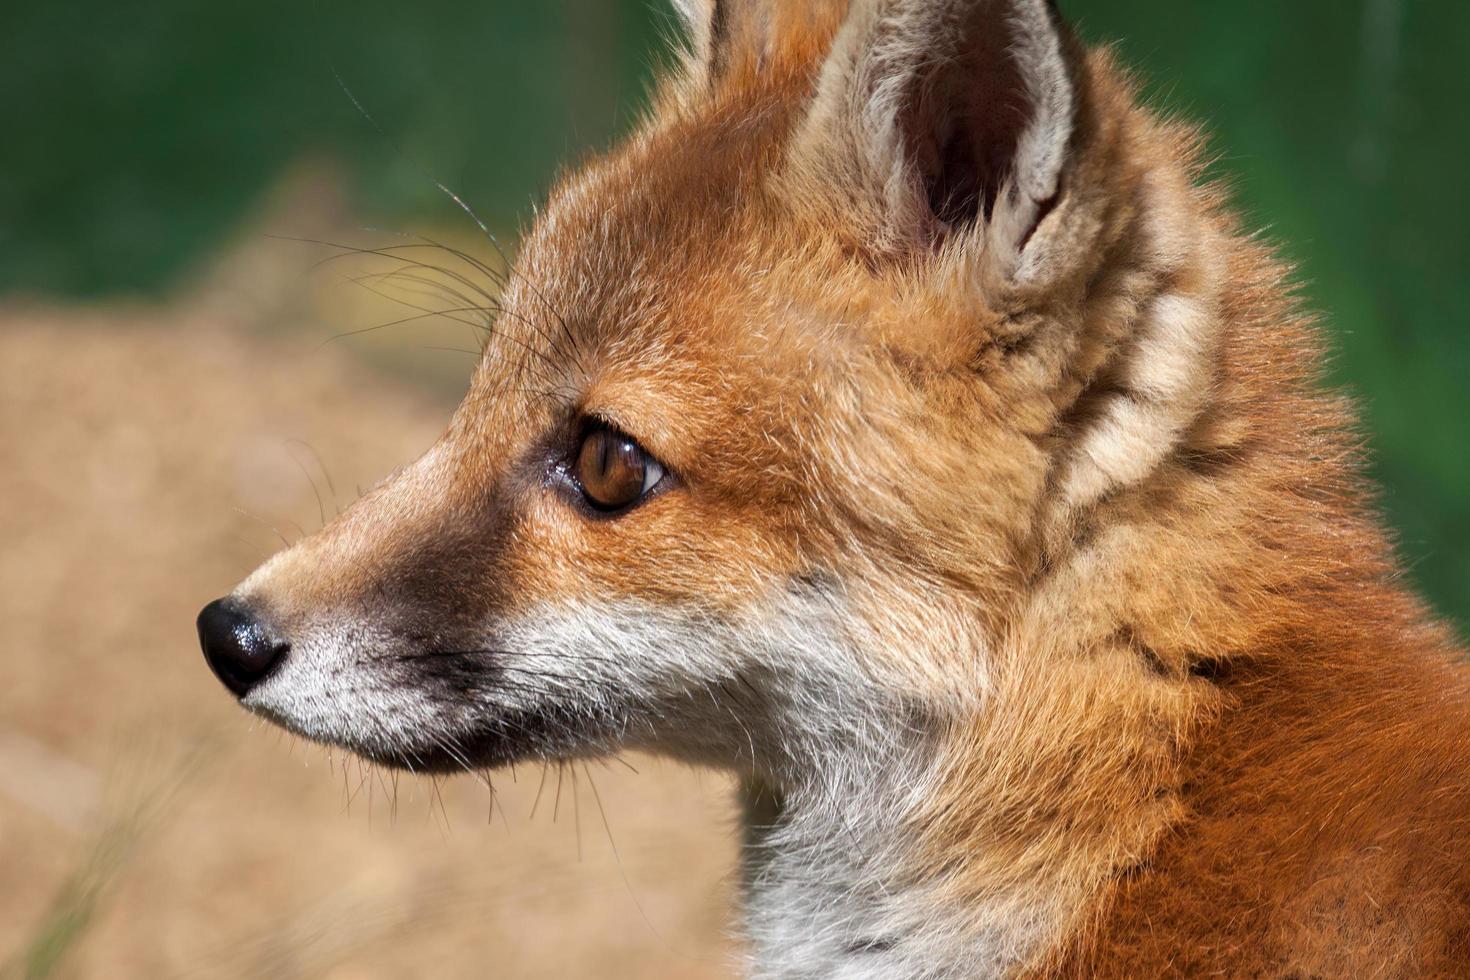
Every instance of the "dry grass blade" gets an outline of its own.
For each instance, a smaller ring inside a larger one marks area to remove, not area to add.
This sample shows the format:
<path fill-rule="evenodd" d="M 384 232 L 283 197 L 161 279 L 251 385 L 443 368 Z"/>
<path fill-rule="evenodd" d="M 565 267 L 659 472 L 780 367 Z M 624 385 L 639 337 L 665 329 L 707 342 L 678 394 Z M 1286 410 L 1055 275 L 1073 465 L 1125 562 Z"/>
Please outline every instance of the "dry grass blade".
<path fill-rule="evenodd" d="M 121 798 L 112 801 L 105 811 L 103 824 L 87 852 L 56 893 L 47 912 L 21 950 L 0 971 L 0 977 L 39 980 L 56 974 L 69 954 L 87 937 L 90 927 L 105 904 L 109 886 L 117 879 L 145 839 L 166 821 L 180 795 L 196 781 L 216 752 L 216 740 L 207 737 L 188 740 L 188 747 L 163 764 L 149 779 L 147 771 L 161 766 L 156 759 L 146 755 L 123 763 L 112 776 L 119 786 Z"/>

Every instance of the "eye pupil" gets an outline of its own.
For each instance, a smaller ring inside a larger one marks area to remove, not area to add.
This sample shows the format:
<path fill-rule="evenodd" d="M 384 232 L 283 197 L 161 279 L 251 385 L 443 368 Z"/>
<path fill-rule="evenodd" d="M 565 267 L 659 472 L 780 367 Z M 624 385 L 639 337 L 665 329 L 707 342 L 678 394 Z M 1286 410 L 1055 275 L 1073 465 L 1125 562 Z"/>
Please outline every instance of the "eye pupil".
<path fill-rule="evenodd" d="M 640 498 L 647 488 L 650 463 L 646 455 L 633 439 L 608 429 L 595 429 L 585 436 L 577 459 L 577 477 L 585 497 L 592 506 L 604 510 L 613 510 L 628 506 Z"/>

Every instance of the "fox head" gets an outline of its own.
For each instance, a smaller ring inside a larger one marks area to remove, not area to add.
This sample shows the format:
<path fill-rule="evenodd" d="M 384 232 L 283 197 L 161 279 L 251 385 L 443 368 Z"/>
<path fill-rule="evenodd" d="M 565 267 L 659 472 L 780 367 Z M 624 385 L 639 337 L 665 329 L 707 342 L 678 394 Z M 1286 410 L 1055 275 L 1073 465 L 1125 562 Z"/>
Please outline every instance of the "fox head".
<path fill-rule="evenodd" d="M 863 0 L 801 3 L 687 2 L 688 52 L 631 138 L 560 182 L 522 244 L 469 392 L 439 442 L 320 531 L 273 558 L 199 618 L 206 654 L 244 706 L 294 731 L 389 764 L 439 771 L 643 748 L 749 773 L 786 796 L 878 756 L 914 769 L 956 720 L 985 714 L 1016 669 L 1016 637 L 1117 630 L 1058 591 L 1099 512 L 1165 468 L 1196 466 L 1239 438 L 1206 404 L 1225 383 L 1216 373 L 1220 223 L 1192 181 L 1192 135 L 1142 114 L 1106 55 L 1084 50 L 1047 0 Z"/>

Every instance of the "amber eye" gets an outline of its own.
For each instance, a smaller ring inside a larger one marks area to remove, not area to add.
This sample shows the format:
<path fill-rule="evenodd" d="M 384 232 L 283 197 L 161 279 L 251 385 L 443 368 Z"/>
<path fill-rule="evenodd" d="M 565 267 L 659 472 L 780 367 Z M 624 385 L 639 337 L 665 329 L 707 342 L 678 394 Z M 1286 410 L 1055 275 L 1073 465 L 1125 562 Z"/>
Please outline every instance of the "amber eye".
<path fill-rule="evenodd" d="M 576 479 L 589 505 L 599 510 L 612 511 L 627 507 L 639 500 L 662 480 L 664 473 L 662 466 L 650 456 L 630 437 L 606 428 L 595 428 L 585 435 L 576 460 Z"/>

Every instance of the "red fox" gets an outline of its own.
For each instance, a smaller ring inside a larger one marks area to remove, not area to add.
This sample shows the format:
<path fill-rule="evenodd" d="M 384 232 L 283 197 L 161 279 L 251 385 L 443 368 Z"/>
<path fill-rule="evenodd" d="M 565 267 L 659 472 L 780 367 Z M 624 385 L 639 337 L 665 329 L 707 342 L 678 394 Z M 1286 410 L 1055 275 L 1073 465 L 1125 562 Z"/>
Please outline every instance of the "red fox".
<path fill-rule="evenodd" d="M 198 619 L 206 659 L 248 710 L 386 765 L 445 771 L 645 749 L 739 773 L 743 792 L 745 917 L 755 977 L 1470 976 L 1470 676 L 1450 635 L 1404 587 L 1365 483 L 1350 407 L 1319 387 L 1320 339 L 1290 293 L 1289 270 L 1241 228 L 1219 189 L 1203 181 L 1197 131 L 1147 111 L 1108 51 L 1085 48 L 1046 0 L 684 0 L 689 50 L 627 142 L 563 180 L 523 243 L 470 391 L 440 441 L 318 533 L 273 558 Z"/>

